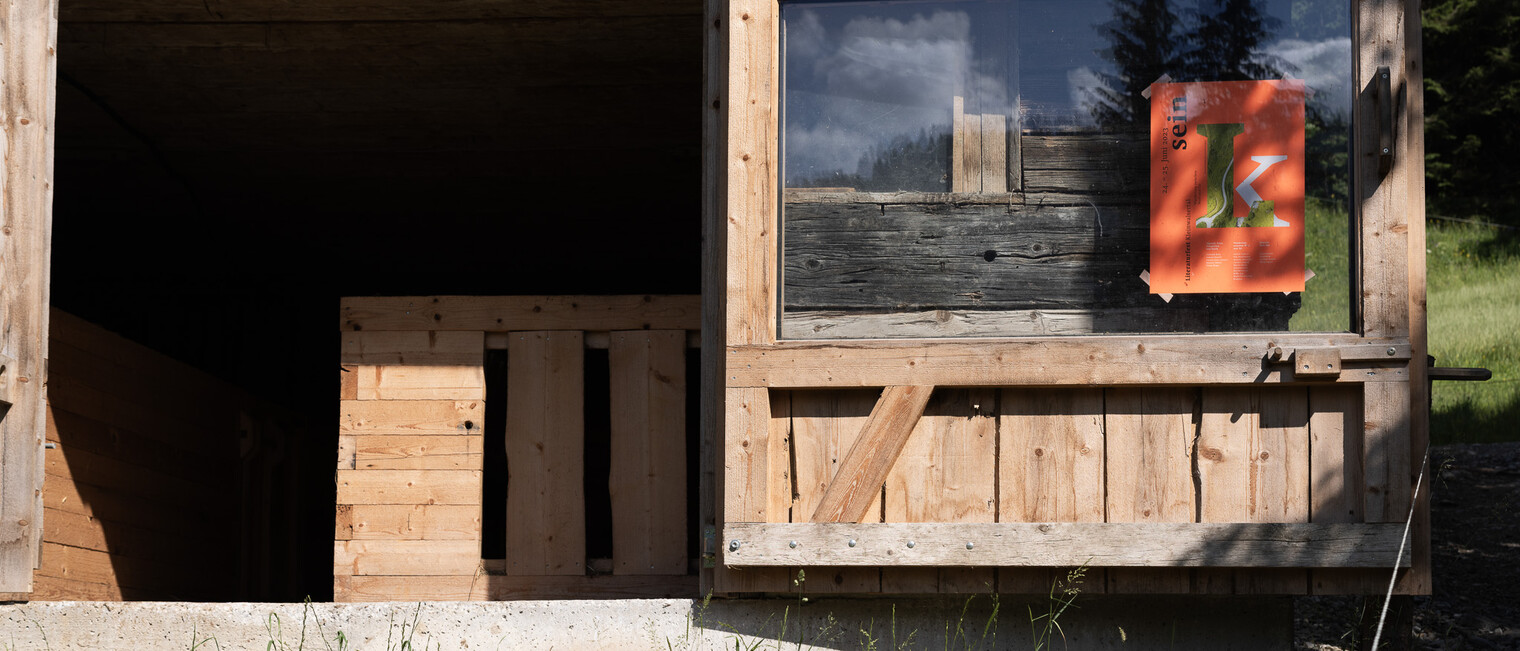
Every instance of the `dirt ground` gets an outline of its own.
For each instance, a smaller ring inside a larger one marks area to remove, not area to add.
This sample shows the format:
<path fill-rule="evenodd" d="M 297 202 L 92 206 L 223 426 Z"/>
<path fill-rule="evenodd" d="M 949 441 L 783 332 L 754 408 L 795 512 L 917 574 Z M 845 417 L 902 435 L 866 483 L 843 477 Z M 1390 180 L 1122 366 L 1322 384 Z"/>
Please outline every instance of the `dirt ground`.
<path fill-rule="evenodd" d="M 1450 651 L 1473 649 L 1520 649 L 1520 547 L 1520 443 L 1440 446 L 1431 450 L 1431 463 L 1437 474 L 1431 485 L 1432 494 L 1434 594 L 1414 599 L 1414 648 Z M 1296 649 L 1323 651 L 1357 648 L 1354 632 L 1364 604 L 1359 597 L 1311 597 L 1298 599 L 1295 607 Z M 1381 598 L 1368 600 L 1366 607 L 1381 608 Z"/>

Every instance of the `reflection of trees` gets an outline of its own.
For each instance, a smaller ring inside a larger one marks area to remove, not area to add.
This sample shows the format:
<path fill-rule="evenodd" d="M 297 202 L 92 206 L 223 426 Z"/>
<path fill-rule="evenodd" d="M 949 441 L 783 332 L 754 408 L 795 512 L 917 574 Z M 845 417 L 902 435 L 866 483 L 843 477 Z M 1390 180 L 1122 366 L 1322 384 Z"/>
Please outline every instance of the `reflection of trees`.
<path fill-rule="evenodd" d="M 1114 18 L 1096 29 L 1110 42 L 1109 47 L 1097 52 L 1101 57 L 1115 65 L 1116 72 L 1097 74 L 1103 85 L 1092 91 L 1095 101 L 1091 108 L 1092 117 L 1103 127 L 1122 128 L 1143 122 L 1149 114 L 1149 103 L 1140 93 L 1163 74 L 1178 75 L 1182 62 L 1182 54 L 1176 32 L 1179 28 L 1179 17 L 1170 7 L 1168 0 L 1111 0 Z"/>
<path fill-rule="evenodd" d="M 1261 9 L 1259 0 L 1221 0 L 1211 13 L 1200 8 L 1191 31 L 1184 39 L 1192 46 L 1185 56 L 1184 75 L 1191 80 L 1239 81 L 1281 78 L 1283 63 L 1280 59 L 1263 54 L 1260 50 L 1261 44 L 1270 40 L 1271 32 L 1281 26 L 1281 21 L 1266 15 Z"/>
<path fill-rule="evenodd" d="M 818 187 L 846 187 L 869 192 L 914 191 L 939 192 L 948 191 L 949 183 L 948 174 L 952 143 L 950 133 L 933 133 L 922 129 L 916 136 L 904 135 L 896 136 L 884 147 L 871 146 L 861 158 L 855 174 L 835 171 L 814 177 L 799 179 L 788 184 L 795 188 Z"/>
<path fill-rule="evenodd" d="M 1349 209 L 1349 138 L 1351 127 L 1347 118 L 1344 114 L 1327 110 L 1317 102 L 1310 101 L 1306 107 L 1305 142 L 1305 189 L 1308 196 L 1321 198 Z"/>

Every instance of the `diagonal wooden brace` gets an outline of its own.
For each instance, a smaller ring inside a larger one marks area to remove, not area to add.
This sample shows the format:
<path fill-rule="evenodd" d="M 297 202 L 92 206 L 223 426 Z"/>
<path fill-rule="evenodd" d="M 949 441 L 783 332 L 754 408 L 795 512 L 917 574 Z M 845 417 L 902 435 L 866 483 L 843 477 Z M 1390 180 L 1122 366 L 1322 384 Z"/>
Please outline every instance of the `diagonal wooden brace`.
<path fill-rule="evenodd" d="M 857 523 L 863 519 L 924 411 L 934 386 L 886 386 L 855 443 L 841 461 L 839 469 L 823 494 L 811 521 L 817 523 L 834 522 Z"/>

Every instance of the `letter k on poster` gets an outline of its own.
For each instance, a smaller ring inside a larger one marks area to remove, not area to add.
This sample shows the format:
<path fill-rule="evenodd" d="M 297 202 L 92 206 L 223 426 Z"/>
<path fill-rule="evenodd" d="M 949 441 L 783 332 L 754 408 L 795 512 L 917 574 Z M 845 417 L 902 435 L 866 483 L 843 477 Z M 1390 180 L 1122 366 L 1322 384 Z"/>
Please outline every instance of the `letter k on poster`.
<path fill-rule="evenodd" d="M 1304 290 L 1304 85 L 1298 80 L 1229 82 L 1159 83 L 1152 86 L 1150 129 L 1151 179 L 1150 225 L 1151 229 L 1150 284 L 1152 293 L 1209 293 L 1299 291 Z"/>

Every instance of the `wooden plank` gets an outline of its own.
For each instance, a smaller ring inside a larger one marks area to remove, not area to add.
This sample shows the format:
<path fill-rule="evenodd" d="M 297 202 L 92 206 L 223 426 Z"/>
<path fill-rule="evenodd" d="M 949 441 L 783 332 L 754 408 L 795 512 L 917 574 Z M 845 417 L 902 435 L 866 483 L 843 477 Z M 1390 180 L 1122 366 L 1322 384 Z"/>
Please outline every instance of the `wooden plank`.
<path fill-rule="evenodd" d="M 167 533 L 193 540 L 211 540 L 217 527 L 227 525 L 228 516 L 225 509 L 207 511 L 175 505 L 168 505 L 152 500 L 118 493 L 112 490 L 75 482 L 51 475 L 45 475 L 42 494 L 46 508 Z M 186 522 L 202 523 L 200 527 L 187 527 Z"/>
<path fill-rule="evenodd" d="M 1354 523 L 1363 521 L 1362 438 L 1363 434 L 1362 389 L 1356 386 L 1316 386 L 1309 389 L 1310 417 L 1310 521 L 1318 523 Z M 1310 589 L 1315 594 L 1373 594 L 1387 589 L 1387 574 L 1381 571 L 1335 568 L 1311 570 Z"/>
<path fill-rule="evenodd" d="M 999 403 L 998 497 L 1000 522 L 1103 522 L 1105 511 L 1105 474 L 1104 397 L 1102 389 L 1003 389 Z M 1000 569 L 998 585 L 1000 592 L 1047 595 L 1053 582 L 1066 574 L 1057 570 Z M 1106 587 L 1100 568 L 1088 572 L 1092 591 L 1102 592 Z"/>
<path fill-rule="evenodd" d="M 62 445 L 45 453 L 46 474 L 79 484 L 86 484 L 111 491 L 116 494 L 133 496 L 186 508 L 210 510 L 225 507 L 225 487 L 211 486 L 124 463 L 110 457 Z"/>
<path fill-rule="evenodd" d="M 409 540 L 367 540 L 363 541 L 334 541 L 334 573 L 353 576 L 366 575 L 419 575 L 473 575 L 479 571 L 480 561 L 479 541 Z"/>
<path fill-rule="evenodd" d="M 906 384 L 955 386 L 1176 384 L 1180 385 L 1280 383 L 1293 381 L 1292 368 L 1262 365 L 1269 343 L 1333 345 L 1341 346 L 1344 370 L 1340 377 L 1320 381 L 1381 383 L 1405 381 L 1409 373 L 1397 359 L 1408 350 L 1406 343 L 1378 339 L 1364 340 L 1353 335 L 1206 335 L 1172 336 L 1150 335 L 1142 336 L 1076 337 L 1021 340 L 965 341 L 961 340 L 814 342 L 785 341 L 769 346 L 729 346 L 725 358 L 729 386 L 793 388 L 818 387 L 860 387 Z M 1389 361 L 1378 361 L 1377 355 L 1384 355 Z"/>
<path fill-rule="evenodd" d="M 1411 492 L 1411 473 L 1409 411 L 1409 388 L 1400 383 L 1368 383 L 1363 386 L 1364 442 L 1363 476 L 1365 483 L 1363 514 L 1367 522 L 1403 522 L 1409 515 Z"/>
<path fill-rule="evenodd" d="M 956 95 L 952 99 L 952 145 L 950 166 L 951 186 L 951 191 L 955 193 L 966 193 L 971 185 L 967 167 L 968 155 L 967 150 L 970 144 L 967 142 L 964 106 L 964 97 Z"/>
<path fill-rule="evenodd" d="M 693 576 L 516 576 L 480 575 L 476 576 L 363 576 L 345 577 L 335 597 L 337 601 L 352 602 L 507 600 L 611 599 L 697 598 L 697 578 Z"/>
<path fill-rule="evenodd" d="M 364 540 L 479 540 L 481 535 L 481 507 L 473 505 L 340 505 L 340 520 L 349 526 L 350 533 L 347 539 Z"/>
<path fill-rule="evenodd" d="M 340 451 L 344 440 L 352 441 L 351 468 L 360 470 L 389 469 L 445 470 L 450 469 L 483 470 L 483 437 L 469 436 L 356 436 L 352 437 L 340 437 Z M 343 458 L 340 453 L 340 470 Z"/>
<path fill-rule="evenodd" d="M 1423 470 L 1429 486 L 1433 487 L 1433 476 L 1428 465 L 1420 466 L 1429 442 L 1429 419 L 1430 389 L 1426 364 L 1420 363 L 1428 354 L 1427 305 L 1424 137 L 1424 105 L 1422 92 L 1406 93 L 1407 109 L 1400 134 L 1403 151 L 1402 163 L 1406 169 L 1406 222 L 1409 228 L 1406 252 L 1409 273 L 1407 303 L 1412 362 L 1410 370 L 1410 444 L 1411 474 L 1416 475 Z M 1415 497 L 1415 515 L 1411 524 L 1410 541 L 1415 561 L 1397 588 L 1404 594 L 1430 594 L 1432 590 L 1430 491 L 1425 487 Z M 1405 45 L 1403 72 L 1408 89 L 1423 89 L 1422 46 L 1420 20 L 1413 18 L 1421 15 L 1421 4 L 1407 0 L 1403 7 L 1403 41 Z"/>
<path fill-rule="evenodd" d="M 886 480 L 883 521 L 916 523 L 947 522 L 964 523 L 997 521 L 997 391 L 993 389 L 941 390 L 930 400 Z M 991 593 L 996 575 L 991 569 L 963 568 L 912 570 L 884 567 L 881 571 L 881 590 L 890 592 Z"/>
<path fill-rule="evenodd" d="M 724 400 L 726 431 L 722 448 L 722 512 L 717 522 L 789 522 L 792 493 L 787 483 L 776 480 L 779 468 L 789 456 L 786 448 L 791 418 L 791 396 L 781 392 L 772 393 L 763 389 L 727 389 Z M 714 590 L 720 593 L 786 592 L 791 584 L 786 569 L 733 569 L 723 560 L 728 552 L 726 540 L 716 539 L 719 565 L 725 566 L 714 573 Z"/>
<path fill-rule="evenodd" d="M 879 497 L 880 488 L 921 416 L 933 391 L 933 386 L 886 386 L 859 435 L 841 462 L 833 480 L 825 491 L 810 519 L 814 522 L 861 522 L 866 516 L 869 508 Z"/>
<path fill-rule="evenodd" d="M 837 474 L 840 463 L 857 439 L 880 394 L 871 390 L 849 390 L 845 391 L 791 391 L 790 420 L 790 459 L 795 481 L 795 498 L 790 500 L 792 521 L 803 521 L 815 511 L 829 485 Z M 791 587 L 811 594 L 880 592 L 881 572 L 875 568 L 809 567 L 804 585 Z M 881 502 L 878 496 L 866 509 L 869 521 L 880 522 Z M 783 487 L 789 499 L 793 497 L 793 483 Z M 795 579 L 796 568 L 787 571 Z"/>
<path fill-rule="evenodd" d="M 980 168 L 981 184 L 981 192 L 1003 193 L 1008 190 L 1007 116 L 997 114 L 981 114 L 980 121 L 981 164 Z"/>
<path fill-rule="evenodd" d="M 30 596 L 32 601 L 121 601 L 125 599 L 124 590 L 119 586 L 112 584 L 88 582 L 49 576 L 40 575 L 34 577 L 34 589 Z M 130 588 L 125 592 L 131 592 Z"/>
<path fill-rule="evenodd" d="M 865 566 L 891 565 L 909 567 L 1068 566 L 1178 568 L 1195 567 L 1382 567 L 1396 556 L 1403 524 L 1122 523 L 726 523 L 723 539 L 740 541 L 739 549 L 726 555 L 730 564 L 742 566 L 790 566 L 806 564 Z M 1400 565 L 1409 563 L 1407 550 Z M 853 547 L 839 541 L 856 540 Z"/>
<path fill-rule="evenodd" d="M 396 366 L 359 365 L 358 370 L 358 400 L 482 400 L 484 396 L 484 368 L 479 366 Z"/>
<path fill-rule="evenodd" d="M 685 574 L 688 564 L 686 538 L 677 532 L 687 532 L 686 505 L 685 334 L 684 330 L 620 332 L 612 334 L 609 351 L 611 415 L 611 465 L 608 486 L 611 501 L 614 574 Z"/>
<path fill-rule="evenodd" d="M 507 527 L 508 573 L 516 575 L 572 575 L 585 573 L 585 499 L 583 479 L 584 417 L 584 357 L 582 333 L 574 331 L 514 332 L 509 354 L 506 439 L 509 478 L 507 501 Z"/>
<path fill-rule="evenodd" d="M 338 436 L 337 470 L 351 470 L 356 468 L 356 437 L 348 436 Z"/>
<path fill-rule="evenodd" d="M 340 401 L 346 401 L 357 400 L 358 387 L 357 382 L 357 365 L 340 365 Z"/>
<path fill-rule="evenodd" d="M 57 27 L 56 3 L 44 1 L 7 4 L 5 20 L 0 21 L 0 42 L 5 43 L 0 72 L 5 81 L 0 114 L 6 116 L 6 129 L 0 140 L 5 149 L 5 168 L 0 177 L 0 210 L 5 226 L 0 236 L 0 350 L 4 350 L 4 369 L 0 371 L 0 394 L 7 404 L 0 422 L 0 457 L 6 470 L 0 474 L 0 592 L 22 594 L 32 592 L 34 570 L 43 549 L 44 503 L 41 490 L 45 483 L 43 444 L 47 430 L 46 404 L 47 362 L 49 354 L 51 218 Z"/>
<path fill-rule="evenodd" d="M 1146 213 L 1142 208 L 1108 209 L 1100 220 L 1091 205 L 1068 206 L 959 204 L 848 204 L 796 202 L 786 204 L 784 265 L 786 282 L 784 299 L 786 309 L 912 310 L 955 309 L 1080 309 L 1159 306 L 1133 270 L 1146 264 Z"/>
<path fill-rule="evenodd" d="M 856 339 L 1074 335 L 1117 332 L 1199 332 L 1207 329 L 1208 314 L 1202 310 L 1163 308 L 1130 307 L 1106 309 L 1059 309 L 997 310 L 953 309 L 873 313 L 821 310 L 789 310 L 784 313 L 781 329 L 782 337 L 788 339 Z"/>
<path fill-rule="evenodd" d="M 483 400 L 416 400 L 412 401 L 343 401 L 340 405 L 339 431 L 346 434 L 367 435 L 482 435 L 485 409 Z"/>
<path fill-rule="evenodd" d="M 229 486 L 232 478 L 217 467 L 232 458 L 235 449 L 224 440 L 222 450 L 208 449 L 188 439 L 179 444 L 164 441 L 141 435 L 129 428 L 95 420 L 69 412 L 60 401 L 51 398 L 47 408 L 47 441 L 76 450 L 80 450 L 111 458 L 121 463 L 150 470 L 157 473 L 182 478 L 207 486 L 224 485 Z"/>
<path fill-rule="evenodd" d="M 396 504 L 403 505 L 434 504 L 481 505 L 481 472 L 473 470 L 338 470 L 336 504 Z"/>
<path fill-rule="evenodd" d="M 1106 518 L 1108 523 L 1188 523 L 1195 519 L 1192 471 L 1192 448 L 1195 431 L 1192 418 L 1196 389 L 1115 389 L 1105 390 L 1106 472 Z M 1106 571 L 1109 593 L 1177 593 L 1191 590 L 1188 572 L 1176 570 L 1147 571 L 1126 569 Z"/>
<path fill-rule="evenodd" d="M 346 331 L 481 331 L 576 330 L 699 329 L 700 297 L 692 295 L 650 295 L 590 296 L 560 295 L 556 296 L 511 296 L 489 297 L 464 296 L 346 297 L 341 300 L 340 329 Z"/>
<path fill-rule="evenodd" d="M 375 365 L 480 366 L 484 363 L 484 332 L 478 331 L 346 331 L 342 333 L 342 364 Z"/>
<path fill-rule="evenodd" d="M 702 279 L 699 432 L 699 479 L 698 516 L 703 538 L 714 537 L 723 518 L 725 478 L 722 473 L 725 457 L 725 385 L 723 370 L 723 348 L 727 342 L 727 224 L 728 157 L 727 152 L 728 47 L 727 0 L 704 0 L 702 117 L 701 262 Z M 717 588 L 717 575 L 728 571 L 719 564 L 703 562 L 699 570 L 699 588 L 702 594 L 712 594 Z M 703 547 L 702 554 L 718 553 Z"/>
<path fill-rule="evenodd" d="M 777 196 L 779 163 L 776 144 L 778 136 L 778 54 L 779 4 L 755 0 L 730 1 L 719 23 L 727 28 L 728 50 L 726 100 L 721 104 L 726 110 L 725 206 L 721 223 L 727 233 L 726 268 L 727 290 L 725 335 L 727 344 L 764 344 L 775 340 L 777 293 Z"/>

